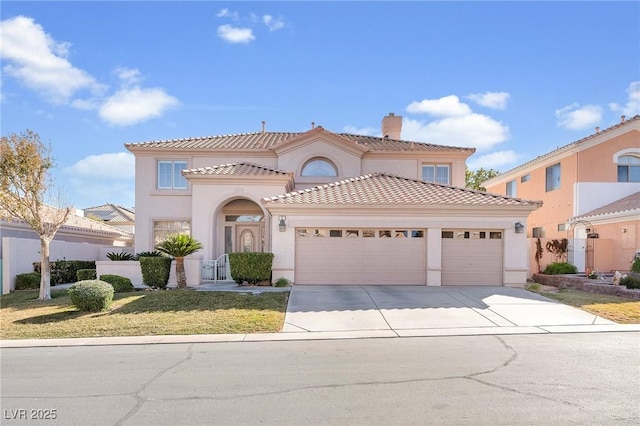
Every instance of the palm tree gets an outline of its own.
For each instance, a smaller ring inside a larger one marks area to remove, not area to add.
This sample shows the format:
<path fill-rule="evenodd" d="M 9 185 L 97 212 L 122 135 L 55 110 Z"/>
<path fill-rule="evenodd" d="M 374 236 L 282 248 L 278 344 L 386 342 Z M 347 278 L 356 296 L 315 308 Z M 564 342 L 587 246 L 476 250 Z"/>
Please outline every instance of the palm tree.
<path fill-rule="evenodd" d="M 187 286 L 186 275 L 184 265 L 184 257 L 185 257 L 196 252 L 202 248 L 202 244 L 190 235 L 184 234 L 172 234 L 156 246 L 156 250 L 173 257 L 176 259 L 176 279 L 178 288 L 186 288 Z"/>

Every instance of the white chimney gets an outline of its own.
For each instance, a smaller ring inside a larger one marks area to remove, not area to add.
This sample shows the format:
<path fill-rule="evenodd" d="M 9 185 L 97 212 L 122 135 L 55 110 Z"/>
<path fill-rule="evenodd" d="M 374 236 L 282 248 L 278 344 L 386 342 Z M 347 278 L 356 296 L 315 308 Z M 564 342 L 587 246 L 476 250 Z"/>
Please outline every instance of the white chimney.
<path fill-rule="evenodd" d="M 392 112 L 390 112 L 389 115 L 384 117 L 382 121 L 382 137 L 385 138 L 394 139 L 398 140 L 401 139 L 402 117 L 401 116 L 397 116 Z"/>

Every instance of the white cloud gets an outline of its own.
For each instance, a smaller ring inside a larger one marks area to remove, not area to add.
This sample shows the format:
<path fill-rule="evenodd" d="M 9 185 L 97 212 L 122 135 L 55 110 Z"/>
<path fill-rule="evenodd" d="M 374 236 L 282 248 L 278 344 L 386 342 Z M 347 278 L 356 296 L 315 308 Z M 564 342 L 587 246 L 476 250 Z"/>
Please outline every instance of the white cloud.
<path fill-rule="evenodd" d="M 575 103 L 554 111 L 558 120 L 557 126 L 572 130 L 580 130 L 592 127 L 598 124 L 602 117 L 602 107 L 595 105 L 589 105 L 581 106 Z"/>
<path fill-rule="evenodd" d="M 455 95 L 451 95 L 436 99 L 425 99 L 419 102 L 413 102 L 407 106 L 406 110 L 410 113 L 420 114 L 421 113 L 427 114 L 438 117 L 449 117 L 462 116 L 470 114 L 471 110 L 467 104 L 460 102 L 459 98 Z"/>
<path fill-rule="evenodd" d="M 381 136 L 381 128 L 367 127 L 359 128 L 355 126 L 347 125 L 343 127 L 343 131 L 346 133 L 360 135 Z"/>
<path fill-rule="evenodd" d="M 469 158 L 466 165 L 472 170 L 477 170 L 481 168 L 488 169 L 500 170 L 507 166 L 516 165 L 520 159 L 519 155 L 512 150 L 503 150 L 479 156 L 474 155 Z"/>
<path fill-rule="evenodd" d="M 109 202 L 127 206 L 133 206 L 135 201 L 135 159 L 132 153 L 125 152 L 119 152 L 87 156 L 73 165 L 62 170 L 63 174 L 69 177 L 70 189 L 77 199 L 82 199 L 85 205 L 77 206 L 84 208 L 103 204 Z"/>
<path fill-rule="evenodd" d="M 239 18 L 238 13 L 229 11 L 227 8 L 224 8 L 219 11 L 216 15 L 216 17 L 221 18 L 230 18 L 234 20 L 238 20 Z"/>
<path fill-rule="evenodd" d="M 69 50 L 71 45 L 67 42 L 57 42 L 38 24 L 31 18 L 23 16 L 17 16 L 0 22 L 0 43 L 3 47 L 0 51 L 0 56 L 6 63 L 2 69 L 4 74 L 15 78 L 31 89 L 42 93 L 45 98 L 54 103 L 66 103 L 77 91 L 88 90 L 95 94 L 103 92 L 106 88 L 85 71 L 75 67 L 68 60 Z"/>
<path fill-rule="evenodd" d="M 503 142 L 509 138 L 509 127 L 487 116 L 475 113 L 471 113 L 463 116 L 445 118 L 431 122 L 407 118 L 403 118 L 402 138 L 406 140 L 412 140 L 444 145 L 468 147 L 474 147 L 481 151 L 486 151 Z"/>
<path fill-rule="evenodd" d="M 64 174 L 83 180 L 101 180 L 105 179 L 122 180 L 133 179 L 135 176 L 135 158 L 133 154 L 126 152 L 119 152 L 117 153 L 110 153 L 95 155 L 91 155 L 80 160 L 70 167 L 63 169 Z"/>
<path fill-rule="evenodd" d="M 113 72 L 122 82 L 124 85 L 129 86 L 139 83 L 142 80 L 140 71 L 138 69 L 134 69 L 125 67 L 117 67 Z"/>
<path fill-rule="evenodd" d="M 640 81 L 636 81 L 629 84 L 627 91 L 628 96 L 626 104 L 622 106 L 616 103 L 610 103 L 609 106 L 612 111 L 620 113 L 630 117 L 640 114 Z"/>
<path fill-rule="evenodd" d="M 466 97 L 473 101 L 482 106 L 493 109 L 504 110 L 506 107 L 507 102 L 510 98 L 510 94 L 505 92 L 487 92 L 483 93 L 471 94 Z"/>
<path fill-rule="evenodd" d="M 264 15 L 263 18 L 263 23 L 267 26 L 270 31 L 275 31 L 283 28 L 284 27 L 284 23 L 285 22 L 280 19 L 273 18 L 271 15 Z"/>
<path fill-rule="evenodd" d="M 120 90 L 108 98 L 105 103 L 100 106 L 99 111 L 99 115 L 102 120 L 110 124 L 123 126 L 132 125 L 153 118 L 159 117 L 168 109 L 177 106 L 179 103 L 177 99 L 169 95 L 161 88 L 141 88 L 136 86 L 130 88 L 126 87 Z"/>
<path fill-rule="evenodd" d="M 226 24 L 218 27 L 217 32 L 219 37 L 231 43 L 248 43 L 256 39 L 251 28 L 244 28 L 234 27 L 230 25 Z"/>

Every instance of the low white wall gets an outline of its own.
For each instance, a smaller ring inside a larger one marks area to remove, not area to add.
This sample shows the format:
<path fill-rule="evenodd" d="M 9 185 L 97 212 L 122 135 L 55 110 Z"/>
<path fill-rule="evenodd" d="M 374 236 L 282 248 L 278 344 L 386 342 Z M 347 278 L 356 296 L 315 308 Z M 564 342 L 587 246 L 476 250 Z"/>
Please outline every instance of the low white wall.
<path fill-rule="evenodd" d="M 15 289 L 15 281 L 18 274 L 33 272 L 33 263 L 40 261 L 40 239 L 32 239 L 9 237 L 2 237 L 2 244 L 3 266 L 2 294 L 6 294 Z M 98 260 L 101 249 L 108 247 L 113 250 L 113 246 L 107 246 L 95 244 L 60 241 L 53 240 L 50 245 L 50 260 Z"/>
<path fill-rule="evenodd" d="M 142 277 L 142 274 L 139 261 L 96 261 L 97 277 L 106 274 L 110 274 L 122 276 L 130 279 L 135 288 L 145 288 Z M 187 277 L 187 285 L 190 287 L 197 287 L 201 282 L 201 263 L 202 257 L 194 256 L 185 259 L 185 270 Z M 168 287 L 177 287 L 175 272 L 175 261 L 172 262 Z"/>

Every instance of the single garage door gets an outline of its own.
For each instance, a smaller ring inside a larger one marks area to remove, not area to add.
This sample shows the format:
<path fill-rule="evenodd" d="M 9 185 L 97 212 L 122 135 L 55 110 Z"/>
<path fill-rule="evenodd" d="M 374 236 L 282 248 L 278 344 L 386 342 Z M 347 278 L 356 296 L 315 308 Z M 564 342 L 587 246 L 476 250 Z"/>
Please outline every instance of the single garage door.
<path fill-rule="evenodd" d="M 503 251 L 503 232 L 499 230 L 442 230 L 442 285 L 503 285 L 502 255 Z"/>
<path fill-rule="evenodd" d="M 391 228 L 383 229 L 297 228 L 296 232 L 295 265 L 295 284 L 392 285 L 426 285 L 426 242 L 424 229 L 401 229 Z"/>

